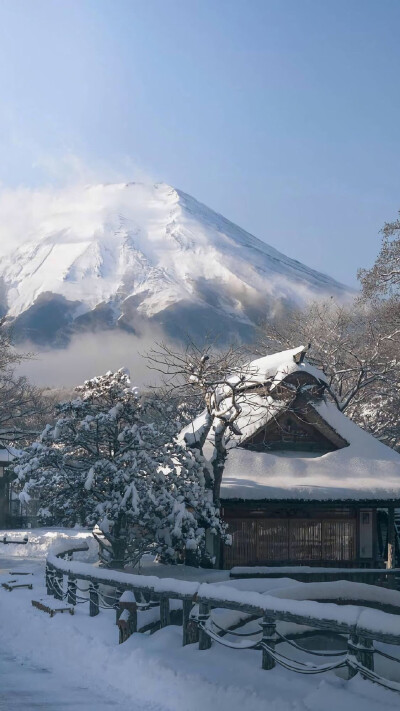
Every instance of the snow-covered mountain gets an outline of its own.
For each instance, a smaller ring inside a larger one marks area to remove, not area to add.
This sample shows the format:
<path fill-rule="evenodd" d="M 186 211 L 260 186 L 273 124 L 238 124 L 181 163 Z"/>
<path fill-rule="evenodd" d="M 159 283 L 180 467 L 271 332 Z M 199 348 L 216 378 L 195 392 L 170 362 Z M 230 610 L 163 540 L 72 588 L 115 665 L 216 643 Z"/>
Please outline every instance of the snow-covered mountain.
<path fill-rule="evenodd" d="M 195 337 L 206 331 L 248 339 L 256 324 L 282 304 L 298 304 L 314 298 L 332 296 L 342 299 L 350 291 L 329 277 L 287 257 L 184 193 L 165 184 L 147 185 L 136 183 L 90 185 L 65 195 L 64 191 L 54 194 L 45 212 L 33 216 L 26 238 L 19 247 L 0 258 L 0 308 L 14 324 L 16 333 L 35 342 L 62 345 L 77 331 L 119 328 L 138 333 L 149 323 L 160 325 L 168 336 L 183 338 L 189 333 Z"/>

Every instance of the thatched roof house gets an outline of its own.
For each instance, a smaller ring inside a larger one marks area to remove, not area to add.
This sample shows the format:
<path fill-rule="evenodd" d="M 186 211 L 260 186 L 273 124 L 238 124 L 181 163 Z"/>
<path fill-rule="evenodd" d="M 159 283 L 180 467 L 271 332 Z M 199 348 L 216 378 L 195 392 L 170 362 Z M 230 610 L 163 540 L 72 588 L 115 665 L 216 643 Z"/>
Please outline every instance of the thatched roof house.
<path fill-rule="evenodd" d="M 235 423 L 235 432 L 229 435 L 226 460 L 220 491 L 221 504 L 224 518 L 229 523 L 233 541 L 232 546 L 224 548 L 221 564 L 225 566 L 301 563 L 314 565 L 371 566 L 382 564 L 387 555 L 387 532 L 394 538 L 394 507 L 400 507 L 400 455 L 363 430 L 343 414 L 324 394 L 327 383 L 325 375 L 306 361 L 304 348 L 300 347 L 255 360 L 245 367 L 246 375 L 239 387 L 240 414 Z M 186 439 L 190 445 L 195 442 L 202 425 L 201 415 L 186 431 Z M 203 450 L 207 457 L 212 456 L 211 439 Z M 389 548 L 389 564 L 393 562 L 393 547 Z"/>

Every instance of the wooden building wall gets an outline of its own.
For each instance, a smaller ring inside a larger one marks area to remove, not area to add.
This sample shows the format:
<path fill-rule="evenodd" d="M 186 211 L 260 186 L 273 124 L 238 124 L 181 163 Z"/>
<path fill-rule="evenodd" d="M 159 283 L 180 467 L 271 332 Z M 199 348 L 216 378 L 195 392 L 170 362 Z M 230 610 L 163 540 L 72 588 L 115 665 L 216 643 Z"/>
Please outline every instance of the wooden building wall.
<path fill-rule="evenodd" d="M 228 569 L 236 565 L 304 564 L 319 565 L 350 565 L 358 559 L 358 517 L 356 508 L 346 507 L 327 510 L 293 508 L 267 509 L 263 511 L 224 507 L 224 519 L 229 525 L 229 531 L 233 538 L 232 546 L 224 546 L 223 557 L 223 567 Z"/>

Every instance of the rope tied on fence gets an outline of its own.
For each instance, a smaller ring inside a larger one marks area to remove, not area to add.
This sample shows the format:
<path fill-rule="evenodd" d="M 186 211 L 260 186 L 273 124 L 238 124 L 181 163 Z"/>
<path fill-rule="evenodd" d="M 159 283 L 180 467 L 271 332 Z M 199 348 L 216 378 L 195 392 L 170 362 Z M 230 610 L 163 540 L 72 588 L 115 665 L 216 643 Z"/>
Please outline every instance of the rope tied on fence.
<path fill-rule="evenodd" d="M 219 630 L 225 634 L 233 635 L 239 637 L 248 637 L 258 635 L 262 634 L 261 633 L 260 629 L 253 632 L 251 632 L 239 633 L 234 630 L 226 629 L 222 627 L 213 619 L 212 620 L 213 625 L 219 629 Z"/>
<path fill-rule="evenodd" d="M 363 677 L 381 686 L 390 690 L 400 692 L 400 683 L 392 680 L 388 680 L 382 677 L 375 672 L 367 668 L 363 665 L 353 658 L 348 658 L 347 663 L 355 672 L 360 672 Z"/>
<path fill-rule="evenodd" d="M 400 658 L 395 657 L 383 651 L 376 648 L 374 648 L 374 653 L 375 653 L 383 657 L 395 662 L 400 663 Z"/>
<path fill-rule="evenodd" d="M 302 647 L 293 640 L 289 639 L 277 631 L 276 632 L 277 636 L 283 641 L 293 647 L 303 652 L 311 654 L 316 656 L 327 657 L 343 656 L 346 655 L 346 651 L 338 651 L 326 652 L 318 650 L 313 650 Z"/>
<path fill-rule="evenodd" d="M 347 661 L 343 660 L 335 663 L 318 666 L 305 662 L 292 660 L 268 646 L 263 642 L 260 643 L 261 648 L 265 649 L 272 658 L 280 665 L 291 671 L 304 674 L 317 674 L 322 673 L 347 666 Z"/>
<path fill-rule="evenodd" d="M 220 636 L 212 631 L 209 626 L 197 618 L 190 618 L 197 622 L 199 628 L 205 632 L 209 637 L 217 642 L 222 645 L 234 649 L 255 649 L 260 648 L 260 640 L 255 641 L 248 644 L 236 644 L 225 639 Z"/>

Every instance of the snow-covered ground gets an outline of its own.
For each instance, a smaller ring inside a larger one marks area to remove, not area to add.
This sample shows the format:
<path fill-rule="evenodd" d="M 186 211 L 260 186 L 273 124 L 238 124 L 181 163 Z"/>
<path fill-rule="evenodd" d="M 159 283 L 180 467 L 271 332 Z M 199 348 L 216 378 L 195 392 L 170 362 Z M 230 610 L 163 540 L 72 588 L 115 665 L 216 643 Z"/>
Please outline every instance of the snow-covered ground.
<path fill-rule="evenodd" d="M 232 650 L 214 644 L 210 650 L 199 652 L 197 645 L 181 646 L 181 628 L 176 626 L 167 627 L 151 636 L 140 634 L 134 635 L 122 645 L 118 645 L 118 635 L 113 611 L 103 611 L 95 618 L 89 617 L 87 604 L 78 605 L 74 616 L 58 614 L 53 618 L 31 606 L 31 600 L 45 596 L 44 579 L 44 560 L 51 543 L 69 537 L 88 537 L 88 532 L 59 530 L 29 532 L 32 542 L 25 545 L 0 545 L 0 582 L 18 577 L 18 571 L 32 572 L 33 590 L 19 589 L 9 592 L 0 587 L 0 631 L 3 655 L 0 659 L 0 676 L 8 679 L 0 688 L 0 708 L 28 710 L 35 708 L 52 709 L 92 709 L 124 708 L 133 711 L 202 711 L 206 708 L 229 711 L 333 711 L 388 711 L 399 707 L 400 696 L 356 677 L 349 682 L 331 672 L 321 677 L 304 677 L 279 668 L 269 671 L 261 670 L 261 652 Z M 275 588 L 297 583 L 280 580 L 265 581 L 257 580 L 260 593 L 268 583 Z M 228 584 L 247 588 L 249 581 L 232 581 Z M 7 533 L 8 537 L 22 539 L 24 532 Z M 93 561 L 93 549 L 84 557 Z M 19 576 L 24 582 L 28 576 Z"/>

